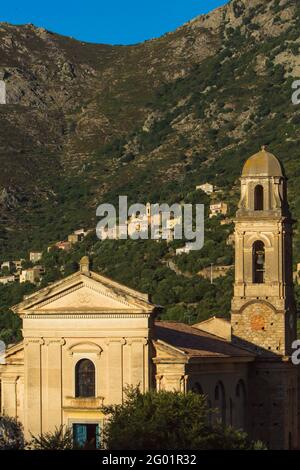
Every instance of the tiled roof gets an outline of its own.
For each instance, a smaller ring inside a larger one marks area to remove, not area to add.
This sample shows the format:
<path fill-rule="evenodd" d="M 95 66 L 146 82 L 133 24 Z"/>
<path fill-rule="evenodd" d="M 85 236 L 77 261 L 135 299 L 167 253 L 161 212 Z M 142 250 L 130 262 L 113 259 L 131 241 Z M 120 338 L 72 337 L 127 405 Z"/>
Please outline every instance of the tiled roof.
<path fill-rule="evenodd" d="M 233 345 L 224 339 L 205 332 L 188 325 L 180 323 L 163 321 L 157 321 L 155 324 L 155 339 L 160 340 L 184 352 L 189 357 L 231 358 L 253 358 L 254 354 Z"/>

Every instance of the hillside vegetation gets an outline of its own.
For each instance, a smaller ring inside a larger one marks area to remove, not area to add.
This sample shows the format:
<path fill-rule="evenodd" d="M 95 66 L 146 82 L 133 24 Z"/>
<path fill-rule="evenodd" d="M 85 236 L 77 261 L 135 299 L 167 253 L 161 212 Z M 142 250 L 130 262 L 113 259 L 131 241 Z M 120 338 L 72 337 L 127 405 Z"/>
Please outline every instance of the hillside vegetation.
<path fill-rule="evenodd" d="M 128 195 L 130 202 L 203 202 L 206 206 L 206 240 L 204 250 L 175 258 L 174 251 L 179 242 L 169 246 L 152 242 L 100 242 L 91 236 L 68 255 L 59 253 L 50 255 L 48 272 L 43 282 L 50 282 L 75 269 L 80 256 L 87 253 L 92 257 L 94 268 L 128 285 L 151 294 L 154 301 L 164 305 L 168 318 L 192 322 L 216 315 L 229 317 L 232 273 L 212 284 L 196 275 L 199 270 L 209 265 L 232 265 L 234 251 L 225 243 L 233 227 L 220 225 L 220 220 L 208 221 L 209 198 L 194 188 L 208 181 L 221 190 L 211 200 L 225 200 L 229 205 L 229 217 L 235 213 L 239 196 L 239 178 L 244 161 L 264 144 L 282 160 L 289 180 L 289 199 L 294 218 L 300 220 L 300 197 L 298 189 L 300 182 L 300 107 L 292 104 L 292 82 L 300 77 L 300 6 L 298 0 L 235 0 L 211 13 L 197 18 L 176 31 L 157 39 L 133 46 L 109 46 L 86 44 L 48 32 L 30 25 L 16 26 L 0 23 L 0 69 L 5 75 L 9 104 L 0 106 L 0 242 L 0 257 L 4 260 L 23 256 L 31 249 L 46 250 L 48 243 L 63 239 L 77 227 L 96 227 L 96 207 L 103 202 L 116 203 L 119 195 Z M 0 287 L 1 308 L 4 313 L 23 294 L 18 287 Z M 294 263 L 300 261 L 300 234 L 296 223 L 294 242 Z M 4 325 L 10 337 L 15 327 L 10 316 Z M 183 275 L 177 274 L 167 266 L 171 258 Z"/>

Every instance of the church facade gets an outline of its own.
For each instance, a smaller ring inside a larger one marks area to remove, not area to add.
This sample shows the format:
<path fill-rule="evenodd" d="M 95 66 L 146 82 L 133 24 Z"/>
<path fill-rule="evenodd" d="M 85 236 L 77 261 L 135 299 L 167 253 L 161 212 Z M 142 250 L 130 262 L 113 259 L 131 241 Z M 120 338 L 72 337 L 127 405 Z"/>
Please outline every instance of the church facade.
<path fill-rule="evenodd" d="M 241 199 L 235 222 L 235 278 L 231 323 L 217 318 L 192 326 L 179 323 L 156 320 L 161 309 L 150 302 L 148 296 L 128 288 L 90 270 L 88 257 L 82 258 L 78 272 L 25 298 L 22 303 L 13 308 L 23 321 L 23 341 L 7 349 L 4 362 L 0 365 L 1 413 L 15 417 L 23 423 L 26 437 L 52 431 L 60 425 L 71 426 L 75 441 L 98 446 L 104 419 L 101 409 L 104 405 L 122 403 L 126 385 L 139 386 L 143 392 L 151 389 L 187 392 L 191 390 L 206 395 L 209 406 L 218 410 L 218 417 L 223 423 L 247 431 L 252 439 L 261 439 L 272 449 L 299 449 L 299 389 L 298 368 L 291 363 L 292 342 L 296 339 L 296 310 L 293 292 L 292 265 L 292 222 L 287 203 L 286 180 L 280 162 L 264 148 L 246 162 L 241 179 Z"/>

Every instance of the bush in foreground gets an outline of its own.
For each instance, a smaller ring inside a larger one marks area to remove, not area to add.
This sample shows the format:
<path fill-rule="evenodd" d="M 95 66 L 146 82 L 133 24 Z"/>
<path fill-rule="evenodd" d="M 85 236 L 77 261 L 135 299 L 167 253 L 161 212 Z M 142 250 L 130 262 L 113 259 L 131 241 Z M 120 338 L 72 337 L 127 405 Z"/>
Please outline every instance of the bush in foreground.
<path fill-rule="evenodd" d="M 157 392 L 151 391 L 143 394 L 137 389 L 127 389 L 127 397 L 124 404 L 107 407 L 103 409 L 107 419 L 102 440 L 104 447 L 110 450 L 243 450 L 264 449 L 264 445 L 260 442 L 256 443 L 250 441 L 246 433 L 224 426 L 218 422 L 216 413 L 207 408 L 206 397 L 192 392 L 185 394 L 177 392 Z"/>
<path fill-rule="evenodd" d="M 5 416 L 0 416 L 0 450 L 20 450 L 24 449 L 25 445 L 23 430 L 21 423 L 14 418 L 9 417 L 4 415 Z"/>
<path fill-rule="evenodd" d="M 61 426 L 55 428 L 54 432 L 50 432 L 42 434 L 38 436 L 32 436 L 32 440 L 29 447 L 33 450 L 71 450 L 74 448 L 73 444 L 73 440 L 72 429 L 68 427 Z"/>

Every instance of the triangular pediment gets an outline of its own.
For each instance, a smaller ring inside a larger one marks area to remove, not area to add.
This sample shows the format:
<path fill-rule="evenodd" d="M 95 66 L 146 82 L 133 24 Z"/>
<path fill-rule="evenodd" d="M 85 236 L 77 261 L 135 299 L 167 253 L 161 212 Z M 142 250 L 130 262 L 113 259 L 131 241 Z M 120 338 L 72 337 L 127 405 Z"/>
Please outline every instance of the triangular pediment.
<path fill-rule="evenodd" d="M 170 360 L 174 359 L 179 360 L 177 359 L 185 361 L 186 359 L 186 355 L 184 351 L 169 344 L 164 341 L 160 340 L 156 340 L 153 342 L 156 352 L 156 356 L 155 360 L 156 362 L 162 359 L 165 360 L 169 359 Z"/>
<path fill-rule="evenodd" d="M 22 364 L 24 361 L 24 348 L 23 341 L 20 342 L 7 348 L 6 351 L 1 351 L 0 354 L 0 367 L 1 369 L 1 365 L 12 364 Z"/>
<path fill-rule="evenodd" d="M 14 311 L 19 314 L 46 314 L 87 313 L 91 314 L 96 313 L 138 313 L 151 312 L 155 307 L 150 303 L 146 295 L 142 294 L 95 273 L 90 273 L 88 276 L 81 273 L 80 272 L 54 284 L 50 287 L 37 292 L 28 297 L 20 304 L 14 307 Z"/>

